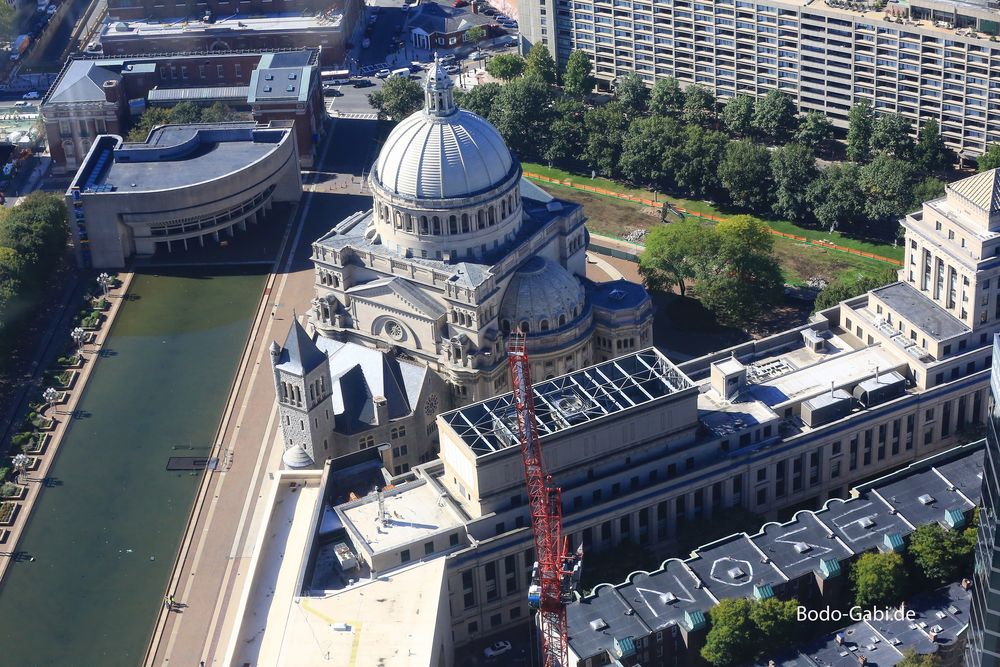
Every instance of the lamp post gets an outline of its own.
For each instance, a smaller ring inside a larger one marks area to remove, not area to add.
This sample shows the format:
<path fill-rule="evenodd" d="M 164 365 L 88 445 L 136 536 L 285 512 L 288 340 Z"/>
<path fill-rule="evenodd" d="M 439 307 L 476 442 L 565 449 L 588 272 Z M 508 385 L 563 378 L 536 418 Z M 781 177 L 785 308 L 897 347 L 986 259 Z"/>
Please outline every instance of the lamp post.
<path fill-rule="evenodd" d="M 12 458 L 12 466 L 16 480 L 20 484 L 20 477 L 25 470 L 30 466 L 30 459 L 25 453 L 19 453 Z"/>
<path fill-rule="evenodd" d="M 58 399 L 60 395 L 59 391 L 52 387 L 48 387 L 48 388 L 44 390 L 42 396 L 47 406 L 52 406 Z"/>
<path fill-rule="evenodd" d="M 112 279 L 106 272 L 100 274 L 97 278 L 98 283 L 102 286 L 104 298 L 108 296 L 108 292 Z"/>
<path fill-rule="evenodd" d="M 82 356 L 82 348 L 86 333 L 82 327 L 75 327 L 71 332 L 71 337 L 76 347 L 76 352 L 78 356 Z"/>

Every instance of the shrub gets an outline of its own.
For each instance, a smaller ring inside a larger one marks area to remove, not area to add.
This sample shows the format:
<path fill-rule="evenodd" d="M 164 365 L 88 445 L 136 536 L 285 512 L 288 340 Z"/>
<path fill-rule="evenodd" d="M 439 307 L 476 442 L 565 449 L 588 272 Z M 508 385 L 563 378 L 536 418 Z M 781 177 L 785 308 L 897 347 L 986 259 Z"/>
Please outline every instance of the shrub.
<path fill-rule="evenodd" d="M 20 449 L 23 451 L 26 447 L 30 447 L 32 445 L 35 433 L 31 432 L 22 432 L 12 436 L 11 442 L 14 448 Z M 0 481 L 2 481 L 1 477 Z"/>
<path fill-rule="evenodd" d="M 14 502 L 4 502 L 0 504 L 0 522 L 4 522 L 9 521 L 13 513 L 16 506 Z"/>
<path fill-rule="evenodd" d="M 0 497 L 16 497 L 20 495 L 21 487 L 15 484 L 7 482 L 0 485 Z"/>

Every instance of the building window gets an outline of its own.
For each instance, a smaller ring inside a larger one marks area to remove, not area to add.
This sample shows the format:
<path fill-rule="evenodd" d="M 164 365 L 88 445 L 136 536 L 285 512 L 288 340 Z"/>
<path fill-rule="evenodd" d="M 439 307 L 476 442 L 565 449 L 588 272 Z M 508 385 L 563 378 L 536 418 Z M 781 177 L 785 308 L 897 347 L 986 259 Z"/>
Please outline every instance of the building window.
<path fill-rule="evenodd" d="M 400 554 L 401 563 L 408 563 L 411 559 L 410 551 L 407 549 L 403 549 Z"/>

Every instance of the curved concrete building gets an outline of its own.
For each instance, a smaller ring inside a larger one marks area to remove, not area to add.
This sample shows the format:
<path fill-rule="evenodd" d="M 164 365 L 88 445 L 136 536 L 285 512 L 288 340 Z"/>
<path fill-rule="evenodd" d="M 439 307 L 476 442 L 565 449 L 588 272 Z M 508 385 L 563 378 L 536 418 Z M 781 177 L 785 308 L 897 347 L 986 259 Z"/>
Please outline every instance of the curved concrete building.
<path fill-rule="evenodd" d="M 262 219 L 274 203 L 297 201 L 301 195 L 301 181 L 294 133 L 290 123 L 261 125 L 246 123 L 171 125 L 155 128 L 144 143 L 131 143 L 114 134 L 98 137 L 77 173 L 67 194 L 78 261 L 85 267 L 121 268 L 130 256 L 179 251 L 229 237 Z"/>

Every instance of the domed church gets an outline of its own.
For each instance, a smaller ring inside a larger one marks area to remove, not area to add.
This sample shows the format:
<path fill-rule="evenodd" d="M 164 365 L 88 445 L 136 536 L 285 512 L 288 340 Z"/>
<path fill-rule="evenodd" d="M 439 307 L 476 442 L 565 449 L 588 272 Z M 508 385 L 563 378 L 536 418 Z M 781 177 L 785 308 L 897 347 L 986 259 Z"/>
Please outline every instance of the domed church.
<path fill-rule="evenodd" d="M 317 291 L 309 318 L 320 336 L 379 349 L 402 359 L 425 364 L 451 387 L 451 403 L 460 404 L 487 398 L 509 389 L 505 350 L 506 333 L 519 328 L 526 335 L 535 380 L 565 373 L 652 344 L 652 307 L 643 286 L 622 280 L 596 284 L 585 277 L 586 228 L 580 206 L 555 199 L 522 177 L 522 169 L 497 130 L 486 119 L 455 106 L 452 81 L 439 62 L 430 67 L 424 85 L 424 108 L 400 122 L 387 138 L 369 176 L 374 208 L 348 217 L 312 245 Z"/>

